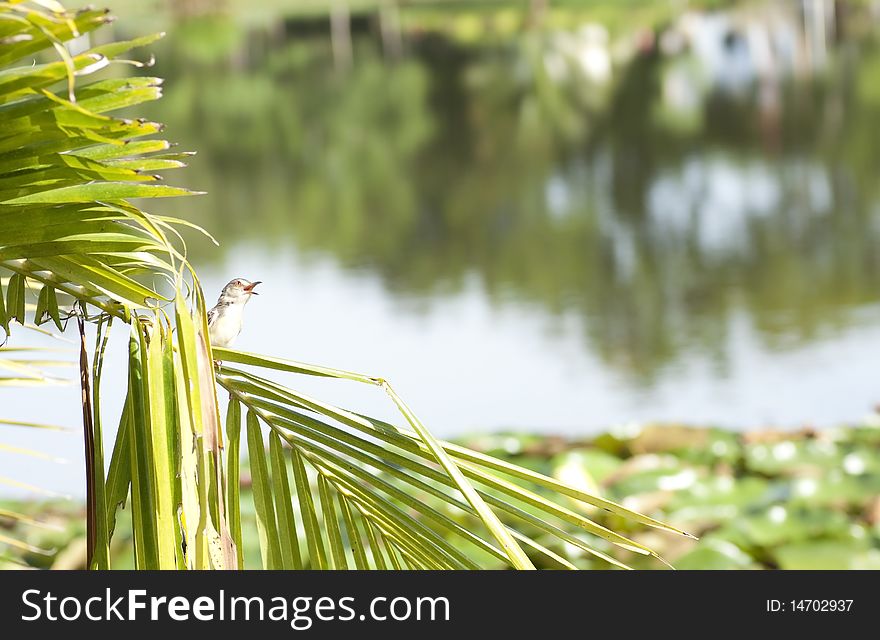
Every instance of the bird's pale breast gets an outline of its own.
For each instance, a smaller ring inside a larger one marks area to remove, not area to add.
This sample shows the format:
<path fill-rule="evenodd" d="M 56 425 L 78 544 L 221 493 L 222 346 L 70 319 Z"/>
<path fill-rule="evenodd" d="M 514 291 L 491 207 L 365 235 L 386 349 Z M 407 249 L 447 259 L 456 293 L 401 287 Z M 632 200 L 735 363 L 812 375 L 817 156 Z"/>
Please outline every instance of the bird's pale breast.
<path fill-rule="evenodd" d="M 230 347 L 240 332 L 242 325 L 242 307 L 245 305 L 237 305 L 233 304 L 219 309 L 216 317 L 209 327 L 210 339 L 213 346 Z"/>

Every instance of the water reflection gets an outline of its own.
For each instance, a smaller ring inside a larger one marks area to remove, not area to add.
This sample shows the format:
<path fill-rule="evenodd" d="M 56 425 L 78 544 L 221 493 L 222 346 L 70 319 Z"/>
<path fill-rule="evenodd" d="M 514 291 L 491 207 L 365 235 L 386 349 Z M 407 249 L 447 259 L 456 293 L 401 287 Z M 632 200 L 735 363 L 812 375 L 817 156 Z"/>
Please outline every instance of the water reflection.
<path fill-rule="evenodd" d="M 768 350 L 806 343 L 851 326 L 854 309 L 880 300 L 880 268 L 876 148 L 880 148 L 880 56 L 860 16 L 845 22 L 827 8 L 845 3 L 809 3 L 820 15 L 787 13 L 772 2 L 760 13 L 687 13 L 660 30 L 644 24 L 613 35 L 596 23 L 530 33 L 481 47 L 431 32 L 408 36 L 405 55 L 389 62 L 379 39 L 367 29 L 354 31 L 351 69 L 337 70 L 326 34 L 301 31 L 296 20 L 263 30 L 245 29 L 226 17 L 202 17 L 177 25 L 159 53 L 156 73 L 167 78 L 167 97 L 149 114 L 165 122 L 183 145 L 201 152 L 181 181 L 210 192 L 208 197 L 167 206 L 217 232 L 225 246 L 263 246 L 269 255 L 293 246 L 300 255 L 332 256 L 340 266 L 377 273 L 389 291 L 439 301 L 475 278 L 490 300 L 528 303 L 549 316 L 577 318 L 586 348 L 638 387 L 658 384 L 668 367 L 698 353 L 725 369 L 734 317 L 746 316 Z M 193 252 L 199 262 L 223 258 L 194 239 Z"/>

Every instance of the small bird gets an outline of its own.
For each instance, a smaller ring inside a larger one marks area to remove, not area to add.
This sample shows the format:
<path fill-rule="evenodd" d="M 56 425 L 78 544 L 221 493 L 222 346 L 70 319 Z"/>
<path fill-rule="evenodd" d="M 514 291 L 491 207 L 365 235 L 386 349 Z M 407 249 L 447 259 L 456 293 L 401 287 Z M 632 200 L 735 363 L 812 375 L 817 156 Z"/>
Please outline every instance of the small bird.
<path fill-rule="evenodd" d="M 221 347 L 230 347 L 241 331 L 243 310 L 252 295 L 259 295 L 253 290 L 261 281 L 251 282 L 243 278 L 237 278 L 232 280 L 224 287 L 216 304 L 207 314 L 210 341 L 212 346 Z"/>

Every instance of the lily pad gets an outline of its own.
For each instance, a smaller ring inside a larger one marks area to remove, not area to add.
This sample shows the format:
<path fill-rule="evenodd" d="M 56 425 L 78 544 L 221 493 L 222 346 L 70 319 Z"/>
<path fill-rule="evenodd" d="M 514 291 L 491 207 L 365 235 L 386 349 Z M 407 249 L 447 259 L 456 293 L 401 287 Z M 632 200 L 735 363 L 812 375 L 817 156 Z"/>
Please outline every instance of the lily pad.
<path fill-rule="evenodd" d="M 880 549 L 865 548 L 864 543 L 841 541 L 819 541 L 787 545 L 776 549 L 774 554 L 780 569 L 805 570 L 813 569 L 824 570 L 880 569 Z"/>
<path fill-rule="evenodd" d="M 695 549 L 675 560 L 674 565 L 676 569 L 687 570 L 728 570 L 759 569 L 760 567 L 747 553 L 734 544 L 725 540 L 714 538 L 703 540 Z"/>
<path fill-rule="evenodd" d="M 776 504 L 762 512 L 735 519 L 716 532 L 720 536 L 745 547 L 767 548 L 778 545 L 813 540 L 819 538 L 834 538 L 845 540 L 852 538 L 849 519 L 844 514 L 828 509 L 795 508 L 784 504 Z"/>

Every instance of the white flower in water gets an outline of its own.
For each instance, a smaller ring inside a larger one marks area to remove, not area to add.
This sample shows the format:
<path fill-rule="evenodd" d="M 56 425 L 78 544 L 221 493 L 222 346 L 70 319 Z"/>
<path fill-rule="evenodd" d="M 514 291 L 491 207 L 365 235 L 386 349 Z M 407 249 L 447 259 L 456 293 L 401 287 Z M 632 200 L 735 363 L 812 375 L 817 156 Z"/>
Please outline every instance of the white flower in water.
<path fill-rule="evenodd" d="M 794 443 L 790 442 L 783 442 L 776 444 L 773 448 L 773 457 L 780 461 L 786 461 L 792 459 L 796 453 L 796 447 Z"/>
<path fill-rule="evenodd" d="M 794 488 L 796 493 L 800 496 L 805 497 L 811 496 L 815 494 L 818 488 L 818 484 L 816 480 L 811 478 L 803 478 L 796 481 Z"/>
<path fill-rule="evenodd" d="M 864 473 L 866 469 L 866 464 L 862 457 L 853 453 L 849 453 L 843 460 L 843 467 L 846 472 L 851 475 L 860 475 Z"/>
<path fill-rule="evenodd" d="M 778 524 L 784 522 L 787 517 L 787 512 L 784 506 L 778 505 L 774 505 L 768 512 L 768 516 L 771 521 Z"/>
<path fill-rule="evenodd" d="M 692 485 L 697 479 L 697 473 L 692 469 L 686 469 L 676 474 L 662 477 L 658 479 L 658 488 L 662 490 L 672 491 L 686 488 Z"/>
<path fill-rule="evenodd" d="M 521 450 L 521 444 L 520 440 L 514 437 L 507 437 L 502 441 L 502 446 L 506 453 L 511 454 L 518 454 Z"/>

